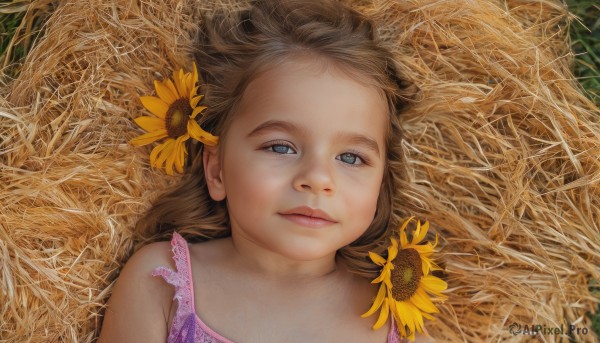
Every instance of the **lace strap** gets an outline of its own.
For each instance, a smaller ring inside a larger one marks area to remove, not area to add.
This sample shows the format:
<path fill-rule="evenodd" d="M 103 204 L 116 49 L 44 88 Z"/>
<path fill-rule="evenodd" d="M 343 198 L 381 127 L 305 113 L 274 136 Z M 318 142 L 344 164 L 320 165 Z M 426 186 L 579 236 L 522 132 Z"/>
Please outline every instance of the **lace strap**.
<path fill-rule="evenodd" d="M 166 282 L 174 286 L 175 290 L 174 300 L 177 300 L 178 304 L 176 313 L 176 317 L 184 316 L 195 312 L 194 303 L 194 298 L 189 250 L 188 245 L 184 238 L 176 232 L 174 232 L 171 242 L 174 262 L 176 266 L 176 271 L 164 266 L 157 267 L 152 273 L 153 276 L 162 276 Z"/>
<path fill-rule="evenodd" d="M 387 342 L 390 343 L 405 343 L 409 341 L 405 338 L 401 338 L 399 332 L 398 327 L 397 327 L 394 319 L 392 315 L 391 317 L 390 330 L 388 336 Z"/>

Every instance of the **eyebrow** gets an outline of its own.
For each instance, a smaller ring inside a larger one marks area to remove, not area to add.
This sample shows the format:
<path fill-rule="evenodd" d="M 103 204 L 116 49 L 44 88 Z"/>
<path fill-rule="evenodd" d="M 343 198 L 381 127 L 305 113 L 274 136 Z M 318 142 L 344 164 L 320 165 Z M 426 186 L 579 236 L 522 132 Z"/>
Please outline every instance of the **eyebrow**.
<path fill-rule="evenodd" d="M 337 137 L 343 137 L 353 144 L 355 144 L 362 145 L 376 153 L 379 157 L 380 152 L 379 147 L 376 141 L 364 135 L 360 134 L 345 134 L 341 133 L 337 135 L 339 136 Z"/>
<path fill-rule="evenodd" d="M 277 120 L 269 120 L 259 125 L 250 132 L 247 136 L 249 138 L 260 134 L 264 131 L 281 130 L 286 131 L 292 133 L 305 134 L 307 130 L 302 129 L 295 125 L 289 122 Z"/>
<path fill-rule="evenodd" d="M 277 130 L 281 130 L 296 134 L 305 135 L 308 130 L 304 128 L 301 128 L 289 122 L 277 120 L 269 120 L 255 127 L 247 136 L 247 138 L 259 135 L 266 131 Z M 376 153 L 378 156 L 380 153 L 379 146 L 375 140 L 365 135 L 354 133 L 348 133 L 338 132 L 335 137 L 337 139 L 344 139 L 353 144 L 362 145 Z"/>

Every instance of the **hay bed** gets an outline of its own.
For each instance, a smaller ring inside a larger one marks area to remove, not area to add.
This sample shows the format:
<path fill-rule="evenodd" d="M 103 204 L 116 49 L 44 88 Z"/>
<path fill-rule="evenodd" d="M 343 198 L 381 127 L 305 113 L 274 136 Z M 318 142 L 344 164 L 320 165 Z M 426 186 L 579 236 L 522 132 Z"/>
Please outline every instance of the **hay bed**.
<path fill-rule="evenodd" d="M 377 21 L 381 34 L 409 76 L 422 90 L 420 102 L 403 118 L 407 136 L 404 146 L 410 178 L 406 191 L 415 200 L 403 210 L 429 219 L 440 236 L 450 296 L 437 320 L 426 325 L 430 334 L 441 341 L 473 342 L 539 340 L 510 334 L 507 327 L 513 322 L 554 326 L 573 324 L 590 329 L 585 311 L 594 311 L 598 302 L 587 289 L 591 279 L 600 280 L 600 126 L 598 109 L 581 94 L 569 70 L 572 58 L 566 36 L 569 14 L 560 2 L 528 0 L 491 1 L 479 0 L 435 0 L 347 1 Z M 237 1 L 166 1 L 73 0 L 61 2 L 47 22 L 45 35 L 28 55 L 19 78 L 0 90 L 0 342 L 93 342 L 96 337 L 102 311 L 120 267 L 138 245 L 131 229 L 155 197 L 178 180 L 148 168 L 147 150 L 130 147 L 126 142 L 140 133 L 131 120 L 143 112 L 137 96 L 152 93 L 152 80 L 188 63 L 196 21 L 216 7 L 236 8 L 245 4 Z M 574 338 L 586 342 L 599 341 L 592 332 Z M 566 337 L 542 336 L 545 341 L 558 341 Z"/>

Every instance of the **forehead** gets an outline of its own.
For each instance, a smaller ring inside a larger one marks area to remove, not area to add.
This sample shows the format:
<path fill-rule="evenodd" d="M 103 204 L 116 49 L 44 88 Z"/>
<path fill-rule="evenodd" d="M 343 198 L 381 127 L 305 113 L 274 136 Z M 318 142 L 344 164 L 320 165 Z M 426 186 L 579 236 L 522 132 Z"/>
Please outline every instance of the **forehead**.
<path fill-rule="evenodd" d="M 244 98 L 246 98 L 247 93 L 257 89 L 251 86 L 253 83 L 270 84 L 276 83 L 306 81 L 317 78 L 326 79 L 328 75 L 331 82 L 333 78 L 340 83 L 352 84 L 359 85 L 370 93 L 377 92 L 384 101 L 386 96 L 381 88 L 376 86 L 373 78 L 364 72 L 335 61 L 327 57 L 319 56 L 318 54 L 309 52 L 302 52 L 284 57 L 275 58 L 274 63 L 259 68 L 246 88 L 244 92 Z"/>
<path fill-rule="evenodd" d="M 304 57 L 289 59 L 258 74 L 248 85 L 244 93 L 233 122 L 242 121 L 247 123 L 265 121 L 275 117 L 314 127 L 320 125 L 334 125 L 336 129 L 366 130 L 372 133 L 385 132 L 389 121 L 386 100 L 381 90 L 360 80 L 333 63 L 321 59 L 317 60 Z"/>

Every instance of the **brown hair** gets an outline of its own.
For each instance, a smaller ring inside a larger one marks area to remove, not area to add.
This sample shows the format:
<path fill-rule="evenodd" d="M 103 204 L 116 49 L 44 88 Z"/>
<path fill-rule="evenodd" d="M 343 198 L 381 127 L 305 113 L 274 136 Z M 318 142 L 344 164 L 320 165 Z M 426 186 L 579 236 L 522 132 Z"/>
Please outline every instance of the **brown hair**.
<path fill-rule="evenodd" d="M 309 54 L 323 62 L 332 64 L 350 74 L 358 81 L 367 83 L 379 89 L 387 101 L 390 120 L 386 140 L 387 161 L 374 220 L 364 234 L 354 242 L 338 251 L 338 256 L 343 258 L 352 271 L 370 278 L 378 268 L 368 261 L 368 251 L 383 251 L 389 232 L 399 224 L 393 210 L 400 200 L 398 181 L 402 179 L 401 129 L 398 116 L 412 93 L 408 84 L 398 75 L 393 56 L 378 40 L 372 22 L 363 15 L 337 1 L 309 0 L 290 0 L 278 1 L 260 0 L 252 2 L 250 8 L 236 12 L 217 12 L 202 22 L 199 32 L 196 55 L 202 86 L 201 91 L 205 96 L 203 105 L 207 107 L 201 124 L 204 129 L 224 139 L 247 85 L 260 73 L 294 56 Z M 231 235 L 226 201 L 216 202 L 210 198 L 204 176 L 201 144 L 194 142 L 189 145 L 188 168 L 179 185 L 171 191 L 158 198 L 145 216 L 138 222 L 137 229 L 146 234 L 153 235 L 153 239 L 165 239 L 175 228 L 194 242 Z"/>

